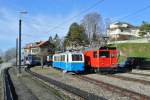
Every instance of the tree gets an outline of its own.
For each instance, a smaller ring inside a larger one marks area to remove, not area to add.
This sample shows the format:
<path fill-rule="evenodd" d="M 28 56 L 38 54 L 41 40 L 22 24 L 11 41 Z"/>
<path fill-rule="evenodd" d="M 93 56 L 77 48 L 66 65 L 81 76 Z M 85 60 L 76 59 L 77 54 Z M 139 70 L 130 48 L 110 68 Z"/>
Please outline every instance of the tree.
<path fill-rule="evenodd" d="M 113 21 L 109 18 L 106 18 L 104 22 L 105 30 L 106 33 L 107 31 L 107 30 L 110 26 L 110 25 L 112 22 Z"/>
<path fill-rule="evenodd" d="M 69 47 L 73 46 L 78 47 L 76 46 L 81 46 L 85 45 L 88 41 L 86 40 L 88 40 L 86 35 L 85 32 L 84 28 L 80 25 L 77 23 L 72 23 L 70 26 L 67 36 L 65 37 L 64 44 L 66 46 L 71 46 Z"/>
<path fill-rule="evenodd" d="M 53 43 L 53 39 L 52 36 L 50 36 L 48 41 L 51 43 Z"/>
<path fill-rule="evenodd" d="M 2 50 L 0 48 L 0 56 L 4 55 L 3 54 Z"/>
<path fill-rule="evenodd" d="M 55 51 L 60 51 L 61 49 L 61 40 L 57 34 L 55 34 L 55 36 L 53 40 L 54 45 L 55 47 Z"/>
<path fill-rule="evenodd" d="M 3 63 L 2 57 L 0 57 L 0 64 Z"/>
<path fill-rule="evenodd" d="M 140 36 L 144 36 L 145 35 L 149 32 L 150 32 L 150 23 L 143 21 L 140 27 L 139 26 L 140 31 L 140 33 L 139 31 Z"/>
<path fill-rule="evenodd" d="M 101 15 L 95 12 L 92 13 L 90 13 L 84 16 L 83 20 L 81 21 L 81 25 L 84 27 L 86 35 L 87 35 L 90 42 L 94 40 L 95 41 L 93 38 L 96 38 L 92 36 L 96 36 L 96 37 L 102 33 L 103 33 L 104 29 L 104 26 L 103 21 Z"/>
<path fill-rule="evenodd" d="M 8 61 L 15 58 L 16 56 L 16 48 L 11 48 L 9 49 L 6 51 L 5 50 L 4 57 L 5 58 L 3 58 L 6 63 Z"/>

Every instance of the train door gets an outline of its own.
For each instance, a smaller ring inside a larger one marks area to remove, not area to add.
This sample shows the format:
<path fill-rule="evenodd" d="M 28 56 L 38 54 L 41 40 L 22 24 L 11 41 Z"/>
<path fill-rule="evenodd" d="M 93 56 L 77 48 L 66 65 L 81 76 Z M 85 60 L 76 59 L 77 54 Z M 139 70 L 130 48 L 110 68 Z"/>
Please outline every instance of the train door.
<path fill-rule="evenodd" d="M 65 66 L 67 70 L 69 66 L 69 58 L 67 53 L 65 56 Z"/>
<path fill-rule="evenodd" d="M 98 51 L 93 51 L 93 56 L 91 60 L 92 60 L 91 63 L 92 63 L 92 67 L 96 67 L 95 68 L 99 67 L 99 62 Z"/>
<path fill-rule="evenodd" d="M 111 50 L 111 66 L 114 66 L 114 68 L 117 63 L 117 51 L 115 50 Z"/>

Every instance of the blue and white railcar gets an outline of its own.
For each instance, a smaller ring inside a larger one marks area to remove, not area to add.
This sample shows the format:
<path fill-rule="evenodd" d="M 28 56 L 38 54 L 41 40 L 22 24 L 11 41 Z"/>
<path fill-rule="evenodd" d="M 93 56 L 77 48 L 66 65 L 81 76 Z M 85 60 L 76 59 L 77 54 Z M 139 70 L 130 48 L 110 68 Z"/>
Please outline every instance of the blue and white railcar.
<path fill-rule="evenodd" d="M 48 56 L 47 55 L 47 59 L 46 62 L 47 60 L 47 65 L 50 66 L 52 66 L 52 59 L 53 55 L 52 54 Z"/>
<path fill-rule="evenodd" d="M 64 52 L 66 53 L 54 54 L 53 57 L 53 67 L 58 68 L 59 68 L 66 71 L 77 72 L 84 71 L 84 57 L 83 53 L 75 52 Z"/>

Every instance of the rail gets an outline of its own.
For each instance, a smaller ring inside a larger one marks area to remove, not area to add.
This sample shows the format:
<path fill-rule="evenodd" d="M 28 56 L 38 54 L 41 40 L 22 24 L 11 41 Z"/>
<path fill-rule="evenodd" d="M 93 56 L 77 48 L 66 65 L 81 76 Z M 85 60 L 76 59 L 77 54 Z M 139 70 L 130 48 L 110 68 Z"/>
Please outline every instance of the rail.
<path fill-rule="evenodd" d="M 4 100 L 17 100 L 18 99 L 16 94 L 15 89 L 10 76 L 9 71 L 8 73 L 9 68 L 5 68 L 7 69 L 4 69 L 4 75 L 3 73 L 4 81 Z"/>
<path fill-rule="evenodd" d="M 128 90 L 124 88 L 119 87 L 108 83 L 106 83 L 102 81 L 97 80 L 84 76 L 79 75 L 75 75 L 75 77 L 79 78 L 86 81 L 94 84 L 104 88 L 105 89 L 106 89 L 113 92 L 119 93 L 121 95 L 129 97 L 133 100 L 150 100 L 150 97 L 143 94 L 142 94 Z"/>
<path fill-rule="evenodd" d="M 132 72 L 128 74 L 138 75 L 145 76 L 146 76 L 150 77 L 150 74 L 137 73 Z"/>
<path fill-rule="evenodd" d="M 122 80 L 133 81 L 131 82 L 136 82 L 146 85 L 150 85 L 150 81 L 143 80 L 141 79 L 137 79 L 129 77 L 122 76 L 116 75 L 108 75 L 106 76 L 117 78 Z"/>
<path fill-rule="evenodd" d="M 107 100 L 104 98 L 91 93 L 89 93 L 85 91 L 81 90 L 77 88 L 63 83 L 50 78 L 44 76 L 31 71 L 32 70 L 26 69 L 26 73 L 27 72 L 36 77 L 44 81 L 54 85 L 60 88 L 73 94 L 81 98 L 88 100 Z"/>

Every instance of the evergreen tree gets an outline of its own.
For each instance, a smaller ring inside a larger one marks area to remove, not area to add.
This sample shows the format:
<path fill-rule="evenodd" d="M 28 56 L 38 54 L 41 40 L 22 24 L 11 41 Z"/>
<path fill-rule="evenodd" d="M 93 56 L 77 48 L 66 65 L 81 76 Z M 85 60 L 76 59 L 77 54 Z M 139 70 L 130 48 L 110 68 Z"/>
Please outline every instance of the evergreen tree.
<path fill-rule="evenodd" d="M 56 33 L 55 36 L 53 40 L 55 48 L 55 51 L 60 51 L 61 49 L 61 41 L 58 35 Z"/>
<path fill-rule="evenodd" d="M 87 37 L 85 33 L 84 28 L 77 23 L 72 23 L 69 29 L 67 36 L 65 37 L 65 41 L 64 42 L 65 46 L 80 46 L 85 45 L 87 41 Z"/>
<path fill-rule="evenodd" d="M 3 63 L 2 57 L 0 57 L 0 64 Z"/>

